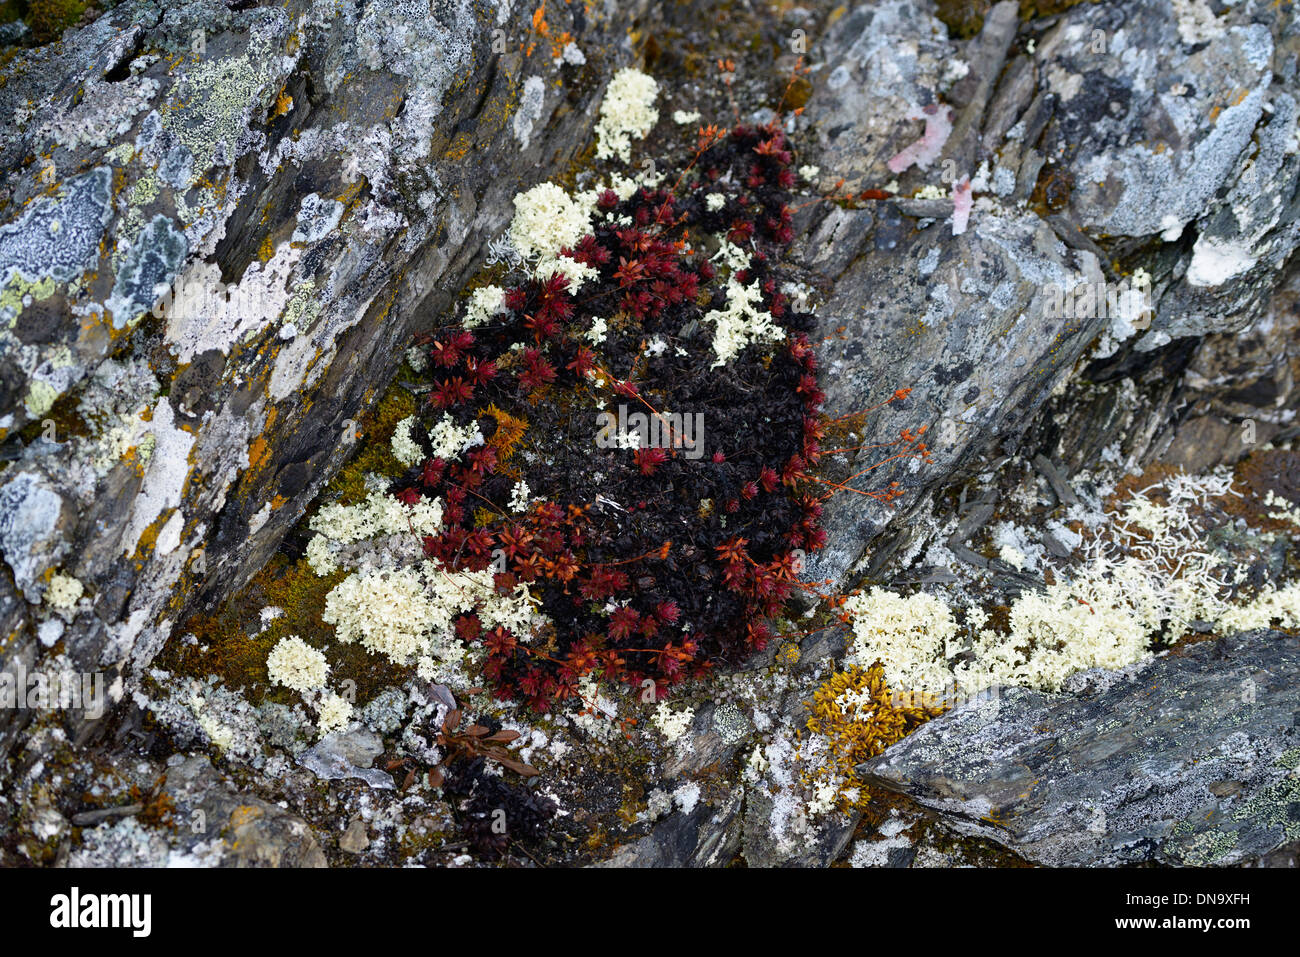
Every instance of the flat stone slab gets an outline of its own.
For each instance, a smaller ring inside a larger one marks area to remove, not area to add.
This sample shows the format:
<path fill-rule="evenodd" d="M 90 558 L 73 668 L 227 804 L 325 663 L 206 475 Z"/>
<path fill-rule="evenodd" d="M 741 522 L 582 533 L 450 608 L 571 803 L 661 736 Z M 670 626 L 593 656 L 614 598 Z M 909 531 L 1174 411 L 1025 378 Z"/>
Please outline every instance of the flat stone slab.
<path fill-rule="evenodd" d="M 1300 837 L 1300 637 L 1262 630 L 1187 646 L 1121 672 L 1088 672 L 1073 679 L 1072 694 L 1051 695 L 1017 688 L 963 706 L 930 723 L 861 768 L 871 782 L 908 795 L 945 815 L 963 832 L 994 839 L 1035 862 L 1060 866 L 1111 866 L 1149 862 L 1187 866 L 1229 865 L 1256 861 Z"/>

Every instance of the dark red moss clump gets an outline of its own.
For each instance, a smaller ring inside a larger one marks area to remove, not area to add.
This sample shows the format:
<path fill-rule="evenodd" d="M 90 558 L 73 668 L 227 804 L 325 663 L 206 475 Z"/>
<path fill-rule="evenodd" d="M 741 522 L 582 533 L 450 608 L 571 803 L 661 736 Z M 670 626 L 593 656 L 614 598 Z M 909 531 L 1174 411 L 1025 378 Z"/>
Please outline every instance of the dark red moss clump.
<path fill-rule="evenodd" d="M 487 649 L 486 675 L 501 697 L 521 698 L 540 711 L 577 694 L 578 680 L 590 674 L 638 686 L 650 680 L 659 698 L 675 683 L 742 660 L 770 640 L 766 619 L 777 616 L 795 588 L 803 554 L 822 547 L 820 492 L 808 473 L 818 463 L 823 432 L 810 314 L 797 311 L 783 294 L 780 255 L 791 240 L 792 154 L 778 125 L 711 134 L 674 188 L 641 189 L 624 202 L 609 190 L 600 197 L 594 228 L 568 254 L 599 273 L 574 294 L 562 274 L 539 281 L 518 270 L 504 300 L 509 312 L 471 330 L 451 326 L 419 340 L 430 359 L 428 403 L 412 436 L 427 456 L 395 483 L 392 492 L 407 502 L 437 497 L 444 501 L 444 531 L 425 540 L 426 555 L 454 568 L 493 570 L 502 593 L 525 581 L 552 623 L 535 636 L 486 629 L 474 613 L 458 619 L 458 636 Z M 710 311 L 727 307 L 727 284 L 699 244 L 718 233 L 747 252 L 752 264 L 734 278 L 761 289 L 760 307 L 786 332 L 781 342 L 747 345 L 735 359 L 715 368 Z M 613 416 L 643 414 L 665 440 L 639 448 L 599 447 L 598 402 Z M 488 441 L 455 461 L 436 459 L 425 434 L 447 412 L 462 426 L 475 421 Z M 540 500 L 523 513 L 510 512 L 511 492 L 520 477 Z M 597 316 L 609 322 L 603 343 L 586 336 Z M 714 192 L 726 197 L 720 208 L 710 209 L 705 197 Z"/>

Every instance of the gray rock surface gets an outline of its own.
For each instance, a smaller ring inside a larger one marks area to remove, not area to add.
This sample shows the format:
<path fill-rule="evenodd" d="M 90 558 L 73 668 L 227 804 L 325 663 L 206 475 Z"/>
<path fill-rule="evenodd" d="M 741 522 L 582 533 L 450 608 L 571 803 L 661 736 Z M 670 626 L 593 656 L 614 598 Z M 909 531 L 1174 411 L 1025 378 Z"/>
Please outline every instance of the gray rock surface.
<path fill-rule="evenodd" d="M 674 813 L 659 824 L 649 834 L 630 845 L 617 849 L 612 857 L 600 863 L 600 867 L 711 867 L 724 866 L 731 862 L 741 847 L 743 796 L 739 789 L 714 804 L 700 803 L 688 813 Z"/>
<path fill-rule="evenodd" d="M 133 815 L 102 823 L 83 834 L 83 845 L 71 853 L 66 863 L 71 867 L 184 866 L 263 867 L 325 867 L 328 863 L 310 827 L 296 815 L 253 795 L 238 792 L 204 755 L 183 758 L 169 767 L 164 792 L 173 803 L 170 832 L 143 826 Z"/>
<path fill-rule="evenodd" d="M 808 578 L 840 583 L 870 548 L 864 571 L 873 575 L 911 538 L 909 517 L 978 461 L 1017 449 L 1029 423 L 1100 334 L 1104 353 L 1154 350 L 1178 337 L 1239 331 L 1263 317 L 1300 237 L 1296 223 L 1300 157 L 1294 142 L 1296 26 L 1291 15 L 1262 2 L 1235 5 L 1219 15 L 1138 0 L 1074 6 L 1059 16 L 1015 29 L 1014 4 L 997 4 L 986 17 L 982 34 L 964 45 L 948 39 L 929 2 L 860 4 L 834 23 L 817 48 L 822 61 L 809 105 L 823 184 L 843 178 L 849 190 L 880 189 L 896 178 L 905 195 L 924 184 L 948 191 L 962 177 L 972 178 L 976 203 L 966 232 L 954 236 L 951 201 L 884 200 L 856 210 L 823 205 L 806 214 L 801 250 L 805 265 L 829 285 L 828 299 L 818 310 L 825 347 L 827 407 L 843 414 L 877 405 L 898 388 L 912 388 L 910 399 L 869 416 L 864 445 L 893 442 L 903 427 L 927 426 L 934 462 L 917 470 L 910 460 L 872 471 L 854 487 L 874 490 L 898 480 L 906 494 L 889 506 L 862 495 L 840 494 L 827 507 L 828 548 L 808 560 Z M 1141 267 L 1151 276 L 1150 306 L 1154 315 L 1135 322 L 1097 307 L 1075 316 L 1053 314 L 1049 287 L 1114 286 Z M 886 162 L 923 133 L 919 110 L 935 106 L 952 108 L 953 130 L 934 162 L 893 174 Z M 850 475 L 881 458 L 863 453 Z"/>
<path fill-rule="evenodd" d="M 1261 859 L 1300 838 L 1300 732 L 1295 723 L 1295 689 L 1300 681 L 1300 639 L 1279 632 L 1259 631 L 1192 645 L 1121 673 L 1091 672 L 1075 676 L 1068 696 L 1015 689 L 934 720 L 861 768 L 873 783 L 907 794 L 967 833 L 996 840 L 1031 860 L 1047 865 L 1102 866 L 1153 862 L 1170 865 L 1229 865 Z"/>
<path fill-rule="evenodd" d="M 391 775 L 370 766 L 384 748 L 380 737 L 364 728 L 344 733 L 332 733 L 304 752 L 299 760 L 300 764 L 324 780 L 354 778 L 362 780 L 372 787 L 391 789 L 395 787 Z"/>

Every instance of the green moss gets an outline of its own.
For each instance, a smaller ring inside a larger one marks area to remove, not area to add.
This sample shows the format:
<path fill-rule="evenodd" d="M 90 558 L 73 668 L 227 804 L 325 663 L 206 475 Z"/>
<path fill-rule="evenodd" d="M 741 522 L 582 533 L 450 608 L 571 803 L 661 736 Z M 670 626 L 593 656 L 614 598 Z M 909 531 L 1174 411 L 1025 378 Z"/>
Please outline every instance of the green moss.
<path fill-rule="evenodd" d="M 402 682 L 409 671 L 365 651 L 361 646 L 335 642 L 334 629 L 321 619 L 328 593 L 344 576 L 343 572 L 318 577 L 304 561 L 293 562 L 277 554 L 240 593 L 229 599 L 213 613 L 197 615 L 184 624 L 178 634 L 192 633 L 198 640 L 197 646 L 171 640 L 158 659 L 160 667 L 178 674 L 199 677 L 214 675 L 229 688 L 243 690 L 255 705 L 267 701 L 290 706 L 300 700 L 298 693 L 270 684 L 266 666 L 266 658 L 278 640 L 291 634 L 324 651 L 330 663 L 330 686 L 336 689 L 355 686 L 357 704 L 364 704 L 386 688 Z M 284 612 L 261 631 L 260 611 L 273 605 Z"/>
<path fill-rule="evenodd" d="M 359 447 L 356 453 L 328 485 L 322 500 L 329 500 L 332 495 L 344 504 L 357 504 L 366 498 L 365 477 L 369 472 L 394 478 L 405 470 L 392 454 L 390 440 L 397 423 L 416 412 L 416 398 L 411 392 L 395 383 L 371 409 L 360 417 L 358 423 Z"/>
<path fill-rule="evenodd" d="M 48 43 L 59 39 L 66 28 L 77 22 L 85 11 L 88 4 L 82 0 L 27 0 L 26 20 L 31 29 L 36 40 L 40 43 Z"/>

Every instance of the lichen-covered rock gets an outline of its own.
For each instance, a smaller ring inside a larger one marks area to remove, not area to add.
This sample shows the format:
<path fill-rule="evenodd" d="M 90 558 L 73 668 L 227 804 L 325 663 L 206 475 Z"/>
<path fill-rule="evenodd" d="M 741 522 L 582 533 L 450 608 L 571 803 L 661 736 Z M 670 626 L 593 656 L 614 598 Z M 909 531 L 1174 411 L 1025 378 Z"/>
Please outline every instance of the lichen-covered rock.
<path fill-rule="evenodd" d="M 958 709 L 928 724 L 861 768 L 870 782 L 911 796 L 963 832 L 997 841 L 1033 861 L 1054 866 L 1112 866 L 1144 862 L 1198 866 L 1239 864 L 1257 860 L 1300 838 L 1296 815 L 1300 812 L 1300 736 L 1294 722 L 1294 690 L 1300 678 L 1300 640 L 1280 632 L 1258 631 L 1180 647 L 1177 652 L 1118 672 L 1084 672 L 1071 682 L 1072 694 L 1054 695 L 1017 689 Z"/>
<path fill-rule="evenodd" d="M 742 789 L 738 788 L 715 803 L 700 803 L 688 812 L 674 813 L 654 828 L 650 834 L 627 846 L 618 849 L 613 856 L 597 865 L 603 867 L 718 867 L 730 864 L 740 849 L 743 799 Z"/>
<path fill-rule="evenodd" d="M 295 815 L 260 798 L 237 792 L 204 756 L 191 756 L 177 761 L 168 768 L 165 792 L 170 801 L 169 828 L 144 827 L 133 814 L 98 824 L 84 834 L 83 845 L 71 854 L 67 862 L 71 867 L 152 867 L 185 866 L 233 867 L 325 867 L 328 863 L 310 827 Z"/>
<path fill-rule="evenodd" d="M 1175 337 L 1242 329 L 1257 317 L 1300 236 L 1295 191 L 1300 165 L 1296 136 L 1294 25 L 1289 14 L 1252 3 L 1216 12 L 1200 0 L 1183 4 L 1121 3 L 1073 6 L 1039 43 L 1033 64 L 1055 104 L 1039 151 L 1063 167 L 1070 184 L 1068 210 L 1089 236 L 1110 245 L 1122 237 L 1145 240 L 1150 250 L 1140 259 L 1153 271 L 1156 316 L 1135 347 L 1150 351 Z"/>
<path fill-rule="evenodd" d="M 906 494 L 890 506 L 864 495 L 839 495 L 827 508 L 828 547 L 806 563 L 809 579 L 841 582 L 871 544 L 867 573 L 877 571 L 912 535 L 904 516 L 979 458 L 1014 452 L 1030 418 L 1068 378 L 1089 347 L 1119 363 L 1129 350 L 1149 351 L 1180 337 L 1239 331 L 1264 316 L 1300 235 L 1295 198 L 1300 166 L 1296 129 L 1294 25 L 1282 11 L 1246 3 L 1217 15 L 1199 2 L 1174 7 L 1135 0 L 1073 6 L 1058 17 L 1019 25 L 1012 2 L 994 5 L 980 35 L 962 44 L 947 37 L 926 0 L 859 6 L 834 23 L 816 49 L 822 61 L 807 109 L 819 148 L 820 180 L 888 197 L 850 208 L 819 206 L 805 215 L 804 264 L 830 283 L 827 301 L 818 310 L 828 343 L 827 407 L 847 413 L 883 402 L 896 388 L 911 388 L 911 397 L 871 417 L 859 439 L 869 448 L 897 440 L 900 428 L 926 426 L 934 462 L 921 469 L 913 458 L 870 473 L 872 486 L 898 480 Z M 1131 277 L 1144 298 L 1115 308 L 1103 300 Z M 975 197 L 968 225 L 951 215 L 968 179 Z M 1052 297 L 1092 289 L 1093 305 L 1064 309 Z"/>

